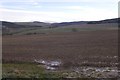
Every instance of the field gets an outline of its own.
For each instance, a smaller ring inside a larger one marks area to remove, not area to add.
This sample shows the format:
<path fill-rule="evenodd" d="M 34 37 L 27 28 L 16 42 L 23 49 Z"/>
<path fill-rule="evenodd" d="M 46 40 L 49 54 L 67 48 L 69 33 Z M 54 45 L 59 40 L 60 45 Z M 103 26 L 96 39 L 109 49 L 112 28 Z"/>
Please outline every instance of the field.
<path fill-rule="evenodd" d="M 10 69 L 12 69 L 7 66 L 15 66 L 16 62 L 19 66 L 19 64 L 24 63 L 28 64 L 29 62 L 33 67 L 34 61 L 35 59 L 40 60 L 60 60 L 62 63 L 61 69 L 64 70 L 68 69 L 68 72 L 71 68 L 83 66 L 101 67 L 115 67 L 117 66 L 118 58 L 118 34 L 117 30 L 113 29 L 109 29 L 102 30 L 104 29 L 99 30 L 95 30 L 87 28 L 84 30 L 83 28 L 83 30 L 75 28 L 65 28 L 63 29 L 55 28 L 55 31 L 59 30 L 57 31 L 59 32 L 54 32 L 54 29 L 52 30 L 53 32 L 46 31 L 46 30 L 40 33 L 44 33 L 45 34 L 33 34 L 35 32 L 40 32 L 39 30 L 37 31 L 32 31 L 32 33 L 31 35 L 31 31 L 22 32 L 17 34 L 18 35 L 6 35 L 2 37 L 3 42 L 2 46 L 3 52 L 2 56 L 3 62 L 3 69 L 5 73 L 7 68 Z M 45 33 L 47 32 L 48 32 L 50 33 Z M 26 66 L 27 67 L 30 65 Z"/>

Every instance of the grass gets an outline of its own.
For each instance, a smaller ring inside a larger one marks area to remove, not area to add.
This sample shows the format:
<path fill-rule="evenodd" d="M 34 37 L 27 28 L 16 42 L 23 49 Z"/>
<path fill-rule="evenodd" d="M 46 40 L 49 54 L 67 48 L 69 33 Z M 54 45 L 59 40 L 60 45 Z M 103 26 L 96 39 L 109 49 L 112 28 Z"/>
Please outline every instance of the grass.
<path fill-rule="evenodd" d="M 46 28 L 41 27 L 29 28 L 23 28 L 15 30 L 13 29 L 14 30 L 10 30 L 9 34 L 14 35 L 25 35 L 38 34 L 42 34 L 51 33 L 55 33 L 58 32 L 56 33 L 61 32 L 75 32 L 86 31 L 90 31 L 103 30 L 110 29 L 112 28 L 108 28 L 102 27 L 104 28 L 98 27 L 91 27 L 93 26 L 89 27 L 77 27 L 71 26 L 73 27 L 65 27 L 67 26 L 63 27 L 52 28 L 44 27 Z M 113 26 L 112 29 L 114 29 Z"/>
<path fill-rule="evenodd" d="M 12 80 L 13 78 L 16 79 L 27 78 L 31 78 L 31 79 L 35 78 L 39 80 L 39 79 L 42 80 L 66 80 L 67 78 L 70 79 L 85 80 L 96 80 L 96 78 L 91 76 L 89 77 L 84 74 L 84 75 L 80 73 L 77 73 L 73 71 L 68 70 L 56 71 L 47 71 L 41 66 L 35 65 L 37 64 L 29 63 L 20 63 L 22 64 L 14 63 L 5 63 L 2 65 L 3 67 L 2 71 L 3 69 L 2 76 L 3 80 L 5 79 L 6 80 L 6 78 L 10 80 L 10 79 Z M 96 75 L 100 76 L 101 74 L 102 73 L 95 74 L 97 73 L 91 75 Z M 110 78 L 112 79 L 108 79 L 111 80 L 117 80 L 114 78 Z"/>
<path fill-rule="evenodd" d="M 12 63 L 5 63 L 1 66 L 3 67 L 2 71 L 3 69 L 2 76 L 4 78 L 59 78 L 59 75 L 51 72 L 51 73 L 46 72 L 44 68 L 35 64 L 27 63 L 29 64 L 25 63 L 20 64 L 14 63 L 16 64 Z"/>

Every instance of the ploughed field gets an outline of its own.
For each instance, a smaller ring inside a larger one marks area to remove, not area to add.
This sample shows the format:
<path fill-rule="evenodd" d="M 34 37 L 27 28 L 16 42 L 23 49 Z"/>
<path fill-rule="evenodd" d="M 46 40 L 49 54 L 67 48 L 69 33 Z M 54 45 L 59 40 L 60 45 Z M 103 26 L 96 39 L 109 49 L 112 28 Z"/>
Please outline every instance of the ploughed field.
<path fill-rule="evenodd" d="M 77 66 L 82 66 L 80 65 L 87 66 L 115 66 L 117 65 L 118 47 L 118 34 L 117 30 L 100 30 L 96 31 L 89 31 L 71 32 L 53 33 L 45 34 L 27 35 L 7 35 L 3 36 L 2 41 L 3 39 L 3 50 L 2 55 L 3 63 L 6 62 L 34 62 L 35 59 L 40 60 L 38 59 L 51 60 L 61 60 L 61 63 L 62 61 L 64 67 Z"/>

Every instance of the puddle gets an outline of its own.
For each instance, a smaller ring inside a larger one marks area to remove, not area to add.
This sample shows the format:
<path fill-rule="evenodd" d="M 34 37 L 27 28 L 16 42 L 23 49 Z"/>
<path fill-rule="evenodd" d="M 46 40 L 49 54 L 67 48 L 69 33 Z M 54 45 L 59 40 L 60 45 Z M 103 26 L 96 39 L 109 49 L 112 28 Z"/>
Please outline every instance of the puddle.
<path fill-rule="evenodd" d="M 50 61 L 40 60 L 36 60 L 36 59 L 33 61 L 39 64 L 44 66 L 43 67 L 47 70 L 55 70 L 59 68 L 61 66 L 62 62 L 60 61 L 55 60 L 53 61 L 54 60 Z"/>
<path fill-rule="evenodd" d="M 75 76 L 73 77 L 78 76 L 90 77 L 99 78 L 97 77 L 104 78 L 109 78 L 113 77 L 111 78 L 116 77 L 118 76 L 118 72 L 119 72 L 117 67 L 93 67 L 87 66 L 75 67 L 75 66 L 69 69 L 68 68 L 66 69 L 62 68 L 62 64 L 64 64 L 59 60 L 36 60 L 35 58 L 34 62 L 38 63 L 38 65 L 42 65 L 46 70 L 51 71 L 59 71 L 59 70 L 63 71 L 63 75 L 66 71 L 69 71 L 69 73 L 66 73 L 69 75 L 66 77 L 72 77 L 70 76 L 74 74 Z"/>

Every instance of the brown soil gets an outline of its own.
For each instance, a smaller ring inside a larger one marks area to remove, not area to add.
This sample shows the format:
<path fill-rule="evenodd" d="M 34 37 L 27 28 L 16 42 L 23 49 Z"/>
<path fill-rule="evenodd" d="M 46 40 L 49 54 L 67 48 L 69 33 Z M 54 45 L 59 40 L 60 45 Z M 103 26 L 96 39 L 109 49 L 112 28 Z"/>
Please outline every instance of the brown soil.
<path fill-rule="evenodd" d="M 31 35 L 7 36 L 3 36 L 3 47 L 3 60 L 6 61 L 18 61 L 33 62 L 35 58 L 36 59 L 59 59 L 65 62 L 70 62 L 79 63 L 83 61 L 98 62 L 100 61 L 105 62 L 114 62 L 114 64 L 116 60 L 111 58 L 111 59 L 109 58 L 107 59 L 107 56 L 112 56 L 110 57 L 117 56 L 118 54 L 118 34 L 117 30 L 102 30 L 100 31 L 87 31 L 64 33 L 57 33 L 45 34 Z M 104 58 L 105 56 L 106 58 Z"/>

